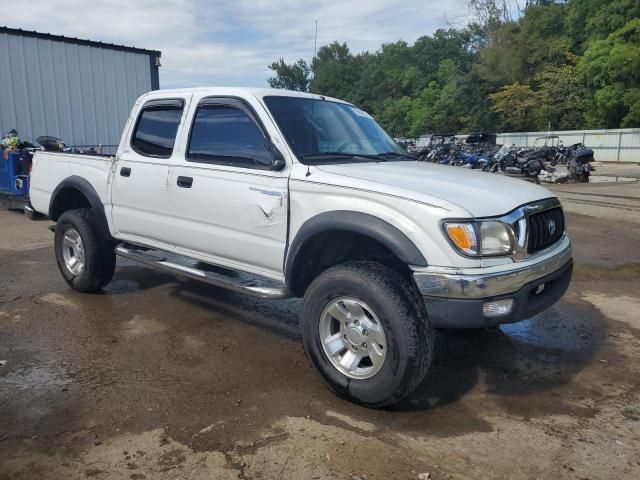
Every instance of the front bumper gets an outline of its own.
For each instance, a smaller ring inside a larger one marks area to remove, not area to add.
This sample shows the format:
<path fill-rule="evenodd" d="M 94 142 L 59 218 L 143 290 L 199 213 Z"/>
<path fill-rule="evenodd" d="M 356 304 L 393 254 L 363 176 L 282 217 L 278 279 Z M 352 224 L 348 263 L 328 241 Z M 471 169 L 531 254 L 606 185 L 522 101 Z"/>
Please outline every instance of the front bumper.
<path fill-rule="evenodd" d="M 573 268 L 572 251 L 569 240 L 565 237 L 555 248 L 535 261 L 528 262 L 525 267 L 499 271 L 490 270 L 486 273 L 449 273 L 437 270 L 422 269 L 414 272 L 414 278 L 420 292 L 423 296 L 432 325 L 437 328 L 468 328 L 491 327 L 506 323 L 512 323 L 529 318 L 545 310 L 558 301 L 565 293 L 570 283 Z M 509 312 L 498 316 L 486 316 L 483 308 L 487 303 L 513 299 L 513 305 Z"/>

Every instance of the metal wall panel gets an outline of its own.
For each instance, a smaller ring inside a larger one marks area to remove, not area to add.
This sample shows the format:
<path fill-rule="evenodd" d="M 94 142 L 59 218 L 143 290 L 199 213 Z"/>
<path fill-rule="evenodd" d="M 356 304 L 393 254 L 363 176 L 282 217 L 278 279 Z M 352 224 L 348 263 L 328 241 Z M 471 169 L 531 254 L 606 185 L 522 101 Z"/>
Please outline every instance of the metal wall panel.
<path fill-rule="evenodd" d="M 580 142 L 594 150 L 595 161 L 620 162 L 640 162 L 640 129 L 591 130 L 569 131 L 534 132 L 510 133 L 497 134 L 497 144 L 515 144 L 520 146 L 533 147 L 536 139 L 549 134 L 558 136 L 566 146 Z"/>
<path fill-rule="evenodd" d="M 46 135 L 60 137 L 69 145 L 118 145 L 122 129 L 135 99 L 153 88 L 151 60 L 148 54 L 42 38 L 0 32 L 0 133 L 4 134 L 15 127 L 22 139 L 34 142 L 37 136 Z"/>

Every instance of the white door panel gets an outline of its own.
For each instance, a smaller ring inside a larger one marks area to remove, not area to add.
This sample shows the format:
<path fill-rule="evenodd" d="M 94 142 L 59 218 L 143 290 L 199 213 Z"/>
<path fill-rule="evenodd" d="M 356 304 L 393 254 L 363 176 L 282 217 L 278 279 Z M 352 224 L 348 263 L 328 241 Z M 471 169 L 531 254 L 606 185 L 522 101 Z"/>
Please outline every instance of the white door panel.
<path fill-rule="evenodd" d="M 181 154 L 179 139 L 189 107 L 190 95 L 169 98 L 153 99 L 142 102 L 138 106 L 138 111 L 133 113 L 127 124 L 122 147 L 112 178 L 111 194 L 112 204 L 112 223 L 117 236 L 121 239 L 167 249 L 171 249 L 173 233 L 172 225 L 167 223 L 167 214 L 169 210 L 169 176 L 173 157 Z"/>
<path fill-rule="evenodd" d="M 141 161 L 122 160 L 117 163 L 112 186 L 112 215 L 114 227 L 117 233 L 128 236 L 132 235 L 158 241 L 164 241 L 164 233 L 167 227 L 164 212 L 167 208 L 168 202 L 168 191 L 167 184 L 169 172 L 169 168 L 166 164 Z M 128 177 L 121 175 L 121 169 L 130 169 Z"/>
<path fill-rule="evenodd" d="M 288 200 L 287 195 L 288 178 L 284 175 L 269 175 L 264 172 L 199 164 L 189 165 L 182 164 L 172 167 L 168 202 L 171 206 L 172 217 L 170 221 L 174 228 L 175 245 L 181 250 L 202 254 L 217 259 L 218 263 L 238 265 L 248 270 L 258 269 L 278 275 L 282 274 L 287 228 Z M 179 176 L 194 178 L 190 188 L 179 188 L 177 180 Z"/>

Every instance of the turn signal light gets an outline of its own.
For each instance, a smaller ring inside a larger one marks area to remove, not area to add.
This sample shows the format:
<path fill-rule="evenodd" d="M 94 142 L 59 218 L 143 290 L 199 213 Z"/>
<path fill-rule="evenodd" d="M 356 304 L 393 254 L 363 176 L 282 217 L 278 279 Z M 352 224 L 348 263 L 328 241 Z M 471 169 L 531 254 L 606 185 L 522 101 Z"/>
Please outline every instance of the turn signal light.
<path fill-rule="evenodd" d="M 458 249 L 465 253 L 472 255 L 477 254 L 477 236 L 473 224 L 469 223 L 447 223 L 445 226 L 448 236 Z"/>

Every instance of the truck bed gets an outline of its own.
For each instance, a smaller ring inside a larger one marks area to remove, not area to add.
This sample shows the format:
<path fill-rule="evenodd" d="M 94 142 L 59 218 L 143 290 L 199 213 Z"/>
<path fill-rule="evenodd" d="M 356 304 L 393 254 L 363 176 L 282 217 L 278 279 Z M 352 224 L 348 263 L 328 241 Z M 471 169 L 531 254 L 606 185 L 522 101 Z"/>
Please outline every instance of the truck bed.
<path fill-rule="evenodd" d="M 100 198 L 104 205 L 110 204 L 110 199 L 108 195 L 108 180 L 111 167 L 115 157 L 111 156 L 80 154 L 57 152 L 39 151 L 34 154 L 30 190 L 31 203 L 37 212 L 47 215 L 51 196 L 56 187 L 65 179 L 72 176 L 77 176 L 89 182 Z"/>

